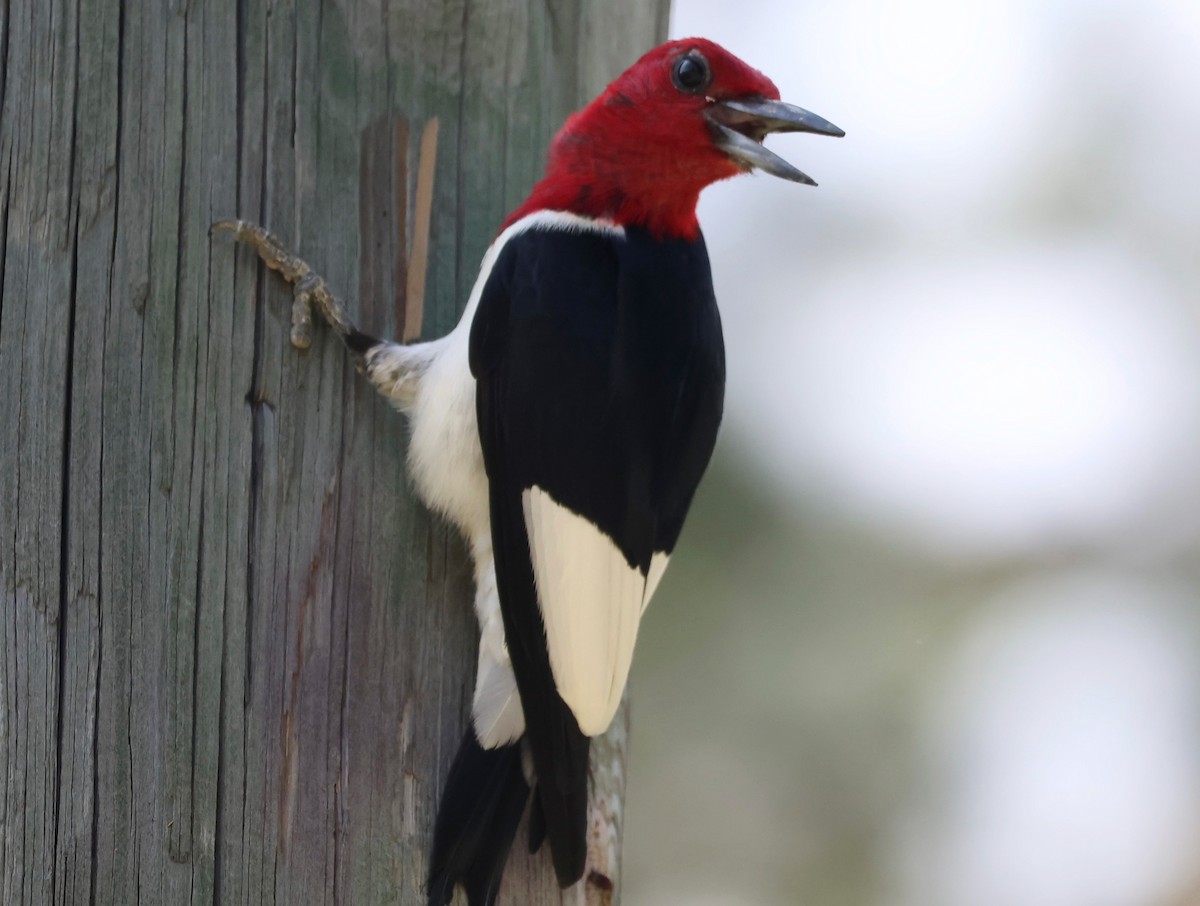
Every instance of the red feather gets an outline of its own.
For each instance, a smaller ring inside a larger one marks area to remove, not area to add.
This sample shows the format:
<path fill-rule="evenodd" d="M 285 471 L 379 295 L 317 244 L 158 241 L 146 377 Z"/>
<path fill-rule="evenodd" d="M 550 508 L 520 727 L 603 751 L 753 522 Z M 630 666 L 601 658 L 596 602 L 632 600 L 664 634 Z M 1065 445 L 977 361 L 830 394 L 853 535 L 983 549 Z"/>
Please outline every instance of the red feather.
<path fill-rule="evenodd" d="M 777 88 L 768 78 L 715 43 L 698 37 L 668 42 L 647 53 L 608 86 L 605 91 L 582 110 L 572 115 L 551 142 L 545 176 L 534 188 L 527 200 L 508 217 L 504 227 L 537 210 L 560 210 L 608 220 L 621 225 L 639 225 L 662 237 L 694 238 L 699 231 L 695 208 L 702 188 L 744 171 L 715 145 L 705 111 L 713 102 L 733 98 L 780 98 Z M 674 85 L 671 73 L 676 59 L 691 50 L 699 51 L 708 60 L 713 81 L 702 95 L 685 93 Z"/>

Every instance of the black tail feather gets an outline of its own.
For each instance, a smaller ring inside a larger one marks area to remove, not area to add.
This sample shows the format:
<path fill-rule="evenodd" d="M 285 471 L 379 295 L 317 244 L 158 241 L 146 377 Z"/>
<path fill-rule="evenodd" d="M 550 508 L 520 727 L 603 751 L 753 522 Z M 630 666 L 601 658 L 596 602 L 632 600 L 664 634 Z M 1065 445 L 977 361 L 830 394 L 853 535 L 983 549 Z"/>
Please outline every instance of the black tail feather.
<path fill-rule="evenodd" d="M 520 743 L 489 750 L 480 748 L 472 728 L 468 727 L 448 776 L 436 819 L 428 885 L 429 906 L 447 906 L 451 901 L 456 883 L 464 886 L 470 906 L 493 906 L 505 864 L 530 792 L 522 769 Z"/>
<path fill-rule="evenodd" d="M 521 483 L 503 471 L 503 465 L 489 459 L 485 440 L 485 461 L 488 467 L 492 532 L 497 582 L 503 606 L 505 636 L 526 721 L 524 741 L 528 744 L 536 782 L 535 795 L 540 813 L 531 832 L 530 845 L 548 840 L 559 886 L 566 888 L 582 877 L 586 863 L 589 738 L 580 729 L 576 718 L 558 692 L 549 658 L 524 520 Z M 481 381 L 477 386 L 477 408 L 481 439 L 507 430 L 503 425 L 490 423 L 504 415 L 491 404 L 494 388 Z"/>
<path fill-rule="evenodd" d="M 529 853 L 533 854 L 538 851 L 545 840 L 547 831 L 545 816 L 540 797 L 535 795 L 532 800 L 530 811 L 528 849 Z"/>
<path fill-rule="evenodd" d="M 535 725 L 527 724 L 537 782 L 535 796 L 537 801 L 538 821 L 531 826 L 530 845 L 542 838 L 548 839 L 559 885 L 564 889 L 579 880 L 585 870 L 588 791 L 588 759 L 590 739 L 582 734 L 566 705 L 553 693 L 561 710 L 545 722 L 559 719 L 561 732 L 557 746 L 539 745 L 545 734 L 534 735 Z"/>

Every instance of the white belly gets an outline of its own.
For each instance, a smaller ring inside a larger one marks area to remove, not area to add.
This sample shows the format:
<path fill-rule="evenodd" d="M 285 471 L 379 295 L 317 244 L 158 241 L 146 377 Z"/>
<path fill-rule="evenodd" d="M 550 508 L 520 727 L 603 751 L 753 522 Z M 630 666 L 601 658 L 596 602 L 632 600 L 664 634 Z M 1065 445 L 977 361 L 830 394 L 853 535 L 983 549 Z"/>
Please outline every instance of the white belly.
<path fill-rule="evenodd" d="M 426 504 L 454 522 L 474 548 L 481 537 L 490 538 L 487 480 L 479 440 L 475 409 L 475 382 L 469 370 L 467 351 L 469 324 L 460 324 L 452 333 L 438 342 L 441 346 L 421 380 L 410 414 L 412 434 L 409 452 L 409 465 L 418 493 Z"/>

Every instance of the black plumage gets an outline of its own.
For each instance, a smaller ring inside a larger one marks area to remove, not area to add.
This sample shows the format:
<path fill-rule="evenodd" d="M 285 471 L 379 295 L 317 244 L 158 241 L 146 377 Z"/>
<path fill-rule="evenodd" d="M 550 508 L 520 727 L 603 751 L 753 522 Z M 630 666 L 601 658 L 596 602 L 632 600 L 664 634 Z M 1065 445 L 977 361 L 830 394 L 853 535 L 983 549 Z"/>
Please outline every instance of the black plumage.
<path fill-rule="evenodd" d="M 510 847 L 529 795 L 529 787 L 524 778 L 519 744 L 483 750 L 476 739 L 473 728 L 468 727 L 447 778 L 435 828 L 427 890 L 430 906 L 447 906 L 451 901 L 456 883 L 462 883 L 471 906 L 491 906 L 497 894 Z"/>
<path fill-rule="evenodd" d="M 703 239 L 661 239 L 633 226 L 620 234 L 539 227 L 517 235 L 505 245 L 487 282 L 472 325 L 469 364 L 477 382 L 476 401 L 480 437 L 489 483 L 494 556 L 506 637 L 521 698 L 536 781 L 534 789 L 561 884 L 573 883 L 584 869 L 588 739 L 556 689 L 533 573 L 521 493 L 535 485 L 607 534 L 631 566 L 647 574 L 653 554 L 672 552 L 687 510 L 714 446 L 723 406 L 724 362 L 721 328 Z"/>

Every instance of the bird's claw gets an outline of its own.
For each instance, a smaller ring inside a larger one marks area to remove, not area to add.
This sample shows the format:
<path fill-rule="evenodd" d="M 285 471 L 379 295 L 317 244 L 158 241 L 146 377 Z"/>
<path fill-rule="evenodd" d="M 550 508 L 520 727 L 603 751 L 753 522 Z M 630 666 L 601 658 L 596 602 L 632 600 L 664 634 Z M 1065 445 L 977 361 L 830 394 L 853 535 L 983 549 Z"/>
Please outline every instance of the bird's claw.
<path fill-rule="evenodd" d="M 292 344 L 295 348 L 303 350 L 307 349 L 311 346 L 312 338 L 312 307 L 313 275 L 310 273 L 298 281 L 294 286 L 290 338 Z"/>
<path fill-rule="evenodd" d="M 355 329 L 340 303 L 329 291 L 324 280 L 303 260 L 289 251 L 278 238 L 262 227 L 247 221 L 228 219 L 213 223 L 209 232 L 231 232 L 235 240 L 254 249 L 266 266 L 279 272 L 294 288 L 290 337 L 293 347 L 304 350 L 312 345 L 312 313 L 314 306 L 325 321 L 343 338 Z"/>

